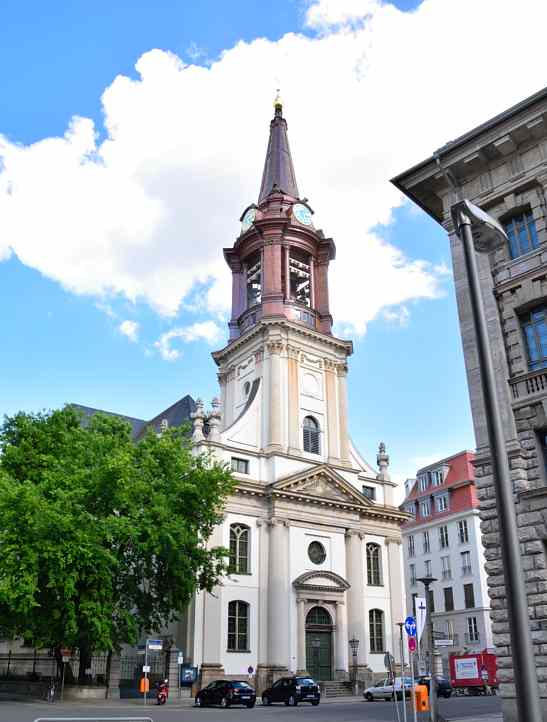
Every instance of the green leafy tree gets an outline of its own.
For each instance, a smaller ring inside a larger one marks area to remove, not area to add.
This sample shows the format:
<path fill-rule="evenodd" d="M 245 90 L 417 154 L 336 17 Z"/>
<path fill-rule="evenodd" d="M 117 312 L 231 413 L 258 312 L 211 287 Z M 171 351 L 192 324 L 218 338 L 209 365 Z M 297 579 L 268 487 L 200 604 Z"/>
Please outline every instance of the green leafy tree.
<path fill-rule="evenodd" d="M 160 436 L 151 432 L 137 444 L 132 442 L 129 424 L 111 416 L 97 414 L 85 425 L 72 407 L 47 413 L 31 414 L 21 413 L 6 419 L 0 430 L 0 630 L 3 635 L 31 639 L 36 647 L 79 648 L 82 672 L 92 652 L 117 650 L 122 642 L 135 643 L 141 634 L 159 629 L 180 616 L 197 589 L 211 590 L 226 570 L 226 549 L 208 547 L 207 543 L 233 483 L 229 470 L 206 456 L 193 456 L 186 430 L 169 430 Z"/>

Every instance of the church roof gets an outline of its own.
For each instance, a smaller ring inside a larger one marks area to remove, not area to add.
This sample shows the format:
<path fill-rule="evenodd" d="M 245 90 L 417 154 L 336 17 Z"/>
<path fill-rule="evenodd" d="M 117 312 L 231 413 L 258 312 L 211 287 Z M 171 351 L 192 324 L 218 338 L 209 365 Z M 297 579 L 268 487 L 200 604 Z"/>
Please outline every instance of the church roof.
<path fill-rule="evenodd" d="M 166 420 L 169 427 L 178 427 L 190 419 L 190 415 L 196 408 L 194 400 L 190 395 L 186 395 L 166 409 L 158 414 L 149 421 L 95 408 L 77 404 L 70 404 L 71 407 L 83 415 L 83 425 L 88 424 L 91 417 L 98 413 L 118 418 L 129 423 L 132 430 L 132 439 L 135 440 L 142 438 L 146 431 L 151 428 L 158 432 L 161 430 L 162 421 Z"/>
<path fill-rule="evenodd" d="M 270 133 L 258 202 L 261 203 L 275 189 L 297 199 L 299 195 L 289 144 L 287 132 L 287 123 L 282 114 L 282 106 L 281 101 L 277 99 L 275 105 L 275 114 L 270 124 Z"/>

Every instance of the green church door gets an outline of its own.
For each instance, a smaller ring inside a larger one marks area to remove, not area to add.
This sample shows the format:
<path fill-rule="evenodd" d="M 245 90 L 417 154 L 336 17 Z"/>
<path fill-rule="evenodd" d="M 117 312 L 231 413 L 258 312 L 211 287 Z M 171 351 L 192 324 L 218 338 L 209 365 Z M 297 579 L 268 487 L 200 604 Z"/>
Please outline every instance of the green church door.
<path fill-rule="evenodd" d="M 318 681 L 329 680 L 333 679 L 332 674 L 332 631 L 306 631 L 306 667 L 307 671 L 314 680 Z"/>

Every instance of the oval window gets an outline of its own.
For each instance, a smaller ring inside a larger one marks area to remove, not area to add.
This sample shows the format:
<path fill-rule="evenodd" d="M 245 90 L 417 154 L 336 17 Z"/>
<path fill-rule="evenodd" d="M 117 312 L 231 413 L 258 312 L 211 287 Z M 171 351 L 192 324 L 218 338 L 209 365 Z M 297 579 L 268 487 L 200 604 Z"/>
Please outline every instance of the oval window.
<path fill-rule="evenodd" d="M 308 555 L 310 560 L 315 564 L 321 564 L 325 561 L 326 557 L 326 552 L 324 547 L 319 541 L 314 541 L 309 544 L 308 550 Z"/>

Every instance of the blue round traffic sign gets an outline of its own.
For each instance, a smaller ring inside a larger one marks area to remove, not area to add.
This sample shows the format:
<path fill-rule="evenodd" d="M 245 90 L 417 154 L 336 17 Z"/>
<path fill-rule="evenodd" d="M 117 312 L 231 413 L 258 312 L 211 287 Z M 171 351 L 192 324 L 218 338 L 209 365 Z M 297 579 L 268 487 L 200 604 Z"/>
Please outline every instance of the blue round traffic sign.
<path fill-rule="evenodd" d="M 416 622 L 413 616 L 408 616 L 405 621 L 405 629 L 407 633 L 410 637 L 415 637 L 417 629 L 416 628 Z"/>

